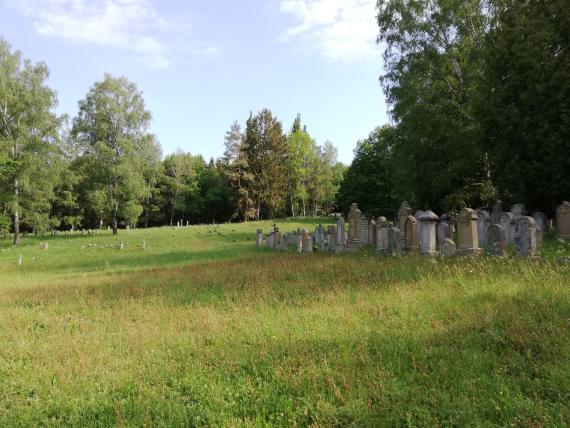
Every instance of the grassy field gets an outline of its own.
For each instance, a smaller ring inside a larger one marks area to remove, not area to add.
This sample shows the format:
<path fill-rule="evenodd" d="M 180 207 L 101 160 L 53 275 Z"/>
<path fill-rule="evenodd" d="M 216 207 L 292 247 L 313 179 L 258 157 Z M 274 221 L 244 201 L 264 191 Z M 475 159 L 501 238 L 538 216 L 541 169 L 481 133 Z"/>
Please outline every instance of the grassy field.
<path fill-rule="evenodd" d="M 545 244 L 540 260 L 378 258 L 370 251 L 351 255 L 309 254 L 281 254 L 255 248 L 255 231 L 259 226 L 268 231 L 271 224 L 224 225 L 219 228 L 198 227 L 123 231 L 117 239 L 109 235 L 25 239 L 21 248 L 13 249 L 8 241 L 0 242 L 0 426 L 379 426 L 570 426 L 570 267 L 555 264 L 556 255 L 570 255 L 570 245 L 552 240 Z M 282 231 L 295 229 L 298 223 L 283 223 Z M 48 241 L 49 250 L 40 250 L 40 242 Z M 314 229 L 315 220 L 302 225 Z"/>

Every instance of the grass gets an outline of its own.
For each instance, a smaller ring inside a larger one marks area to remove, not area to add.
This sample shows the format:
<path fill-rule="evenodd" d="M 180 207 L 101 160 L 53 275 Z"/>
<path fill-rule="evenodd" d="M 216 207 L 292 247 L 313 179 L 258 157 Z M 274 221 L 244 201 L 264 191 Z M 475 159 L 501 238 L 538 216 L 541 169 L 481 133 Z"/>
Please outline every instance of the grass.
<path fill-rule="evenodd" d="M 0 243 L 0 426 L 372 426 L 570 426 L 570 267 L 555 264 L 555 256 L 570 255 L 570 244 L 549 240 L 542 249 L 541 260 L 379 258 L 371 251 L 351 255 L 309 254 L 281 254 L 255 248 L 255 229 L 269 230 L 270 224 L 224 225 L 217 229 L 198 227 L 124 231 L 118 236 L 27 238 L 19 249 Z M 300 224 L 285 221 L 281 230 L 292 230 Z M 40 242 L 49 241 L 49 250 L 40 250 Z M 316 219 L 301 226 L 313 228 Z"/>

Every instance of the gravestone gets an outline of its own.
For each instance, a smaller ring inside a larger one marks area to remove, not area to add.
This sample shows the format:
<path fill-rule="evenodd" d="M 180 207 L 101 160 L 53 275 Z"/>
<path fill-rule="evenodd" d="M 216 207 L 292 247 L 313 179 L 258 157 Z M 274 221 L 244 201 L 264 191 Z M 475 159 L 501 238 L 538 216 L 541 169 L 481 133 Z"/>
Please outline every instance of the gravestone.
<path fill-rule="evenodd" d="M 479 244 L 478 244 L 477 221 L 477 212 L 469 208 L 465 208 L 460 212 L 458 226 L 459 248 L 459 254 L 463 255 L 476 256 L 480 254 Z"/>
<path fill-rule="evenodd" d="M 544 239 L 544 235 L 548 233 L 548 219 L 544 213 L 540 212 L 536 212 L 531 215 L 535 221 L 537 229 L 537 244 L 540 245 Z"/>
<path fill-rule="evenodd" d="M 436 232 L 438 244 L 441 246 L 447 238 L 451 240 L 452 236 L 450 224 L 450 218 L 448 214 L 444 213 L 440 218 L 438 223 L 436 227 Z"/>
<path fill-rule="evenodd" d="M 356 203 L 352 203 L 348 218 L 349 224 L 348 236 L 348 240 L 347 245 L 349 249 L 359 249 L 361 245 L 361 234 L 362 214 L 358 207 Z"/>
<path fill-rule="evenodd" d="M 367 245 L 369 244 L 368 237 L 369 223 L 368 219 L 364 216 L 362 216 L 361 223 L 361 244 L 363 245 Z"/>
<path fill-rule="evenodd" d="M 442 256 L 447 257 L 453 257 L 456 255 L 457 251 L 455 241 L 449 238 L 446 238 L 441 245 L 441 252 Z"/>
<path fill-rule="evenodd" d="M 420 251 L 419 244 L 418 236 L 417 234 L 418 230 L 416 218 L 410 215 L 407 219 L 405 223 L 404 238 L 404 247 L 403 252 L 407 255 L 418 255 Z"/>
<path fill-rule="evenodd" d="M 404 242 L 404 235 L 403 231 L 405 230 L 405 224 L 407 219 L 413 212 L 407 201 L 404 201 L 398 211 L 397 216 L 397 223 L 396 225 L 400 231 L 401 241 L 400 245 L 403 246 Z"/>
<path fill-rule="evenodd" d="M 303 236 L 302 251 L 306 253 L 312 253 L 313 251 L 313 240 L 311 236 L 307 230 L 304 230 Z"/>
<path fill-rule="evenodd" d="M 274 248 L 275 244 L 275 236 L 274 232 L 271 232 L 266 238 L 266 247 L 272 249 Z"/>
<path fill-rule="evenodd" d="M 377 238 L 376 230 L 377 226 L 376 220 L 372 219 L 371 219 L 369 223 L 368 236 L 368 244 L 376 246 Z"/>
<path fill-rule="evenodd" d="M 337 239 L 337 233 L 336 229 L 334 225 L 329 225 L 327 228 L 328 250 L 331 251 L 335 250 L 336 246 L 337 246 L 336 237 Z"/>
<path fill-rule="evenodd" d="M 497 224 L 499 223 L 498 219 L 499 215 L 503 212 L 503 205 L 501 201 L 497 201 L 493 206 L 491 210 L 490 221 L 491 219 L 491 224 Z"/>
<path fill-rule="evenodd" d="M 280 239 L 279 250 L 282 251 L 287 251 L 288 247 L 287 240 L 287 236 L 284 234 L 282 234 Z"/>
<path fill-rule="evenodd" d="M 565 201 L 556 209 L 556 226 L 555 226 L 558 239 L 570 240 L 570 202 Z"/>
<path fill-rule="evenodd" d="M 262 246 L 263 242 L 263 233 L 262 229 L 257 229 L 256 238 L 256 245 L 259 249 Z"/>
<path fill-rule="evenodd" d="M 436 214 L 431 211 L 427 211 L 419 218 L 420 226 L 419 230 L 420 232 L 420 244 L 421 254 L 427 256 L 433 256 L 437 254 L 436 224 L 439 218 Z"/>
<path fill-rule="evenodd" d="M 299 252 L 300 254 L 303 250 L 303 234 L 301 233 L 297 233 L 296 237 L 297 239 L 296 246 L 298 254 Z"/>
<path fill-rule="evenodd" d="M 521 216 L 516 223 L 516 228 L 515 243 L 517 255 L 523 257 L 537 257 L 536 223 L 533 218 L 528 216 Z"/>
<path fill-rule="evenodd" d="M 504 212 L 499 215 L 498 220 L 498 224 L 502 226 L 504 230 L 505 236 L 505 241 L 506 245 L 511 245 L 514 241 L 515 230 L 514 229 L 515 223 L 515 219 L 512 213 L 508 212 Z"/>
<path fill-rule="evenodd" d="M 346 245 L 345 225 L 345 221 L 343 217 L 341 215 L 337 220 L 337 230 L 336 243 L 335 252 L 341 252 L 345 249 Z"/>
<path fill-rule="evenodd" d="M 503 257 L 506 256 L 506 234 L 505 229 L 502 225 L 498 224 L 490 225 L 487 231 L 487 248 L 490 255 Z"/>
<path fill-rule="evenodd" d="M 386 218 L 381 216 L 377 218 L 376 225 L 376 247 L 377 251 L 384 254 L 388 253 L 389 249 L 388 230 L 388 223 Z"/>
<path fill-rule="evenodd" d="M 484 210 L 478 209 L 477 212 L 478 217 L 477 218 L 477 229 L 479 242 L 479 246 L 482 248 L 486 247 L 487 243 L 487 230 L 490 225 L 490 217 L 488 212 Z"/>
<path fill-rule="evenodd" d="M 389 228 L 388 233 L 389 253 L 394 256 L 400 256 L 402 253 L 401 241 L 402 242 L 400 229 L 393 226 Z"/>
<path fill-rule="evenodd" d="M 514 204 L 511 208 L 511 212 L 517 221 L 520 217 L 527 215 L 527 211 L 525 205 L 520 203 L 516 203 L 518 204 Z"/>

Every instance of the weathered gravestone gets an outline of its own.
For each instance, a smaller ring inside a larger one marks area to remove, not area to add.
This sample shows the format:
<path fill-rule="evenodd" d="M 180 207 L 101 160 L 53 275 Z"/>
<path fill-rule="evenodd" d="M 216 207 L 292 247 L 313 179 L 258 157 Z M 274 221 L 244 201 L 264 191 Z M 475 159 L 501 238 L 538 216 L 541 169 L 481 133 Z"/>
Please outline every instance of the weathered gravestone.
<path fill-rule="evenodd" d="M 507 245 L 511 245 L 514 241 L 515 229 L 515 219 L 512 213 L 508 212 L 504 212 L 499 215 L 498 220 L 498 224 L 502 226 L 504 230 L 505 234 L 505 241 Z"/>
<path fill-rule="evenodd" d="M 537 257 L 536 223 L 533 218 L 528 216 L 521 216 L 516 223 L 516 229 L 515 242 L 517 255 L 523 257 Z"/>
<path fill-rule="evenodd" d="M 263 232 L 261 229 L 257 229 L 256 238 L 256 244 L 257 248 L 260 248 L 262 246 L 263 242 Z"/>
<path fill-rule="evenodd" d="M 439 218 L 436 214 L 431 211 L 427 211 L 419 219 L 420 225 L 419 229 L 420 233 L 420 242 L 421 254 L 427 256 L 435 256 L 437 252 L 436 224 Z"/>
<path fill-rule="evenodd" d="M 303 250 L 303 233 L 297 233 L 296 237 L 297 239 L 296 248 L 298 253 L 301 253 Z"/>
<path fill-rule="evenodd" d="M 403 201 L 400 208 L 398 211 L 397 216 L 397 222 L 396 226 L 401 232 L 400 237 L 401 235 L 401 241 L 400 245 L 403 246 L 404 244 L 404 235 L 403 231 L 405 230 L 405 224 L 407 220 L 408 216 L 412 215 L 413 211 L 409 205 L 407 201 Z"/>
<path fill-rule="evenodd" d="M 487 244 L 487 230 L 490 225 L 490 217 L 488 212 L 484 210 L 478 209 L 477 212 L 477 229 L 479 244 L 480 247 L 484 248 Z"/>
<path fill-rule="evenodd" d="M 288 248 L 287 237 L 285 234 L 282 234 L 280 239 L 279 248 L 280 251 L 287 251 Z"/>
<path fill-rule="evenodd" d="M 488 227 L 487 234 L 487 248 L 490 255 L 502 257 L 506 255 L 506 234 L 505 230 L 503 226 L 499 224 L 494 224 Z"/>
<path fill-rule="evenodd" d="M 337 245 L 336 241 L 337 235 L 336 227 L 333 225 L 329 225 L 327 228 L 327 237 L 328 241 L 327 242 L 328 246 L 328 250 L 331 251 L 335 250 L 335 249 Z"/>
<path fill-rule="evenodd" d="M 453 257 L 456 255 L 457 251 L 455 241 L 449 238 L 446 238 L 441 245 L 441 254 L 445 257 Z"/>
<path fill-rule="evenodd" d="M 556 209 L 556 233 L 559 239 L 570 240 L 570 202 L 565 201 Z"/>
<path fill-rule="evenodd" d="M 357 204 L 353 203 L 350 210 L 348 220 L 349 222 L 348 239 L 347 245 L 349 249 L 355 250 L 360 248 L 361 244 L 362 213 L 358 208 Z"/>
<path fill-rule="evenodd" d="M 541 244 L 543 240 L 544 235 L 548 233 L 548 219 L 544 213 L 540 212 L 536 212 L 532 214 L 532 217 L 535 221 L 537 229 L 537 244 Z"/>
<path fill-rule="evenodd" d="M 527 211 L 525 205 L 520 203 L 516 203 L 518 204 L 514 204 L 511 208 L 511 212 L 515 218 L 516 221 L 519 218 L 527 215 Z"/>
<path fill-rule="evenodd" d="M 437 222 L 436 231 L 438 244 L 441 246 L 446 239 L 452 239 L 452 235 L 450 223 L 450 218 L 448 214 L 444 213 L 440 218 L 438 224 Z"/>
<path fill-rule="evenodd" d="M 477 221 L 477 214 L 473 209 L 465 208 L 460 212 L 458 228 L 459 246 L 459 253 L 462 255 L 476 256 L 480 254 L 479 244 L 478 244 Z"/>
<path fill-rule="evenodd" d="M 347 241 L 346 243 L 345 226 L 345 222 L 344 217 L 340 216 L 337 221 L 337 230 L 336 243 L 335 252 L 342 252 L 346 247 Z"/>
<path fill-rule="evenodd" d="M 376 246 L 377 237 L 376 232 L 377 224 L 375 220 L 371 219 L 369 223 L 368 236 L 368 244 Z"/>
<path fill-rule="evenodd" d="M 271 232 L 266 238 L 265 243 L 266 241 L 266 247 L 271 249 L 274 248 L 275 244 L 275 236 L 274 232 Z"/>
<path fill-rule="evenodd" d="M 362 216 L 361 221 L 361 244 L 363 245 L 367 245 L 369 244 L 368 237 L 369 223 L 368 219 L 364 216 Z"/>
<path fill-rule="evenodd" d="M 313 251 L 313 240 L 311 236 L 307 230 L 304 230 L 303 232 L 302 251 L 306 253 L 312 253 Z"/>
<path fill-rule="evenodd" d="M 503 211 L 503 205 L 501 201 L 497 201 L 493 206 L 492 208 L 490 218 L 491 216 L 491 224 L 499 224 L 499 219 L 498 221 L 499 216 Z"/>
<path fill-rule="evenodd" d="M 377 218 L 376 225 L 376 247 L 377 251 L 384 254 L 388 253 L 389 249 L 388 232 L 388 223 L 386 218 L 381 216 Z"/>
<path fill-rule="evenodd" d="M 404 247 L 403 252 L 407 255 L 418 255 L 420 251 L 419 246 L 417 221 L 414 216 L 409 215 L 405 223 L 404 236 Z"/>
<path fill-rule="evenodd" d="M 400 229 L 393 226 L 389 228 L 388 233 L 389 253 L 394 256 L 400 256 L 402 253 L 401 241 L 402 242 Z"/>

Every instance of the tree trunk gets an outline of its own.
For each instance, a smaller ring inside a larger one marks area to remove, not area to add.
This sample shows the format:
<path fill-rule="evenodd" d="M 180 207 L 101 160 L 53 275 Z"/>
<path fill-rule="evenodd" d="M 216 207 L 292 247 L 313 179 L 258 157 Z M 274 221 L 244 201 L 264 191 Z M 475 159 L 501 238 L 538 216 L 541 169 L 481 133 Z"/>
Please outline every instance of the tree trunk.
<path fill-rule="evenodd" d="M 117 235 L 118 233 L 118 224 L 116 216 L 114 216 L 113 220 L 113 224 L 112 228 L 113 232 L 113 235 Z"/>
<path fill-rule="evenodd" d="M 19 208 L 19 200 L 18 202 L 19 194 L 19 185 L 17 177 L 14 182 L 15 188 L 15 195 L 16 209 L 14 213 L 13 219 L 14 223 L 14 238 L 13 245 L 19 245 L 20 243 L 20 231 Z"/>

